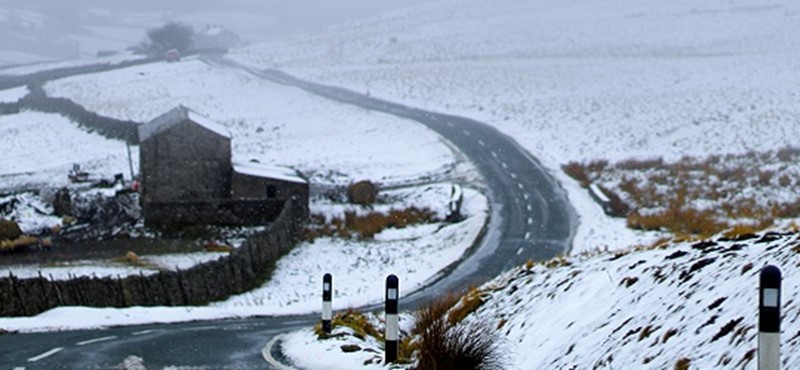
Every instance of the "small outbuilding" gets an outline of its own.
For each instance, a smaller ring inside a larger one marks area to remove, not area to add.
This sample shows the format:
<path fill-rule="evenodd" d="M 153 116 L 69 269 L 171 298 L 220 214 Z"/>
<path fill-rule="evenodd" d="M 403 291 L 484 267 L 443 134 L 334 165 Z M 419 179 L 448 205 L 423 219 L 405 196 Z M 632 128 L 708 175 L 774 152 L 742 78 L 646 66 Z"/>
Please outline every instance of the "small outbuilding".
<path fill-rule="evenodd" d="M 239 225 L 258 225 L 273 221 L 290 200 L 293 208 L 299 210 L 295 216 L 304 218 L 308 216 L 309 184 L 297 171 L 287 168 L 263 165 L 258 163 L 232 163 L 231 134 L 225 127 L 183 106 L 179 106 L 139 127 L 140 152 L 141 202 L 145 223 L 149 226 L 204 224 Z"/>

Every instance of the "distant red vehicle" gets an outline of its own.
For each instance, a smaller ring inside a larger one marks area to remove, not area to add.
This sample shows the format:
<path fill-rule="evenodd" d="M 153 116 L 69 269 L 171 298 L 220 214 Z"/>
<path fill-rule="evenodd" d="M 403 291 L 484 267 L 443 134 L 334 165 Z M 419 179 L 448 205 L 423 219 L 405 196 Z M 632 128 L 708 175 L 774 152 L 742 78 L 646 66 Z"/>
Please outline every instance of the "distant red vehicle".
<path fill-rule="evenodd" d="M 180 60 L 181 56 L 180 52 L 176 49 L 171 49 L 167 51 L 166 51 L 164 56 L 166 61 L 169 62 L 176 62 Z"/>

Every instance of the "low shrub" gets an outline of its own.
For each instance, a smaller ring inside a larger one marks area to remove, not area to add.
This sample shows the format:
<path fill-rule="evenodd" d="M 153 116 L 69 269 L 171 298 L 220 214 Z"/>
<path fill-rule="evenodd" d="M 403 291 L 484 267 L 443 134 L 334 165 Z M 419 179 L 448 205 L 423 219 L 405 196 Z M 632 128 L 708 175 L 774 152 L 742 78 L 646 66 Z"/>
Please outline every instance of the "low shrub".
<path fill-rule="evenodd" d="M 353 184 L 348 187 L 347 192 L 349 202 L 362 205 L 370 205 L 375 203 L 378 193 L 378 188 L 374 183 L 364 180 L 366 181 L 360 181 Z"/>
<path fill-rule="evenodd" d="M 584 187 L 588 187 L 591 181 L 587 172 L 582 164 L 575 162 L 570 162 L 562 167 L 562 170 L 568 175 L 580 183 Z"/>

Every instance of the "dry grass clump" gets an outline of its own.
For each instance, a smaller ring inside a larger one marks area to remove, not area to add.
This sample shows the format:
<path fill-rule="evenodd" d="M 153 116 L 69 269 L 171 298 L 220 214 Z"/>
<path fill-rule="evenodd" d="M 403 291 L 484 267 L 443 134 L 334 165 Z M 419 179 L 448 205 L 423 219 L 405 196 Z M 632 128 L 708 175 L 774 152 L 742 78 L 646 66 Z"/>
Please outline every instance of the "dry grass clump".
<path fill-rule="evenodd" d="M 447 316 L 447 323 L 452 326 L 462 322 L 464 318 L 478 309 L 485 301 L 485 296 L 481 291 L 476 288 L 471 288 L 458 302 L 456 306 L 452 307 Z"/>
<path fill-rule="evenodd" d="M 505 363 L 496 332 L 492 326 L 482 321 L 471 321 L 467 323 L 451 324 L 447 314 L 460 299 L 451 294 L 449 294 L 431 302 L 417 312 L 417 323 L 411 333 L 417 335 L 417 340 L 414 345 L 418 362 L 416 370 L 500 370 L 504 368 Z"/>
<path fill-rule="evenodd" d="M 688 157 L 669 163 L 661 159 L 628 160 L 613 164 L 602 161 L 583 163 L 570 162 L 563 167 L 564 171 L 586 188 L 593 183 L 598 185 L 611 200 L 611 205 L 617 210 L 607 213 L 619 217 L 626 217 L 628 226 L 635 229 L 667 231 L 677 235 L 706 237 L 730 229 L 733 234 L 748 224 L 756 232 L 772 226 L 775 219 L 788 219 L 800 217 L 800 169 L 797 165 L 800 161 L 800 148 L 789 147 L 777 151 L 751 152 L 739 155 L 710 156 L 704 159 Z"/>
<path fill-rule="evenodd" d="M 311 225 L 304 231 L 304 239 L 311 240 L 324 236 L 336 236 L 346 238 L 371 239 L 375 235 L 388 228 L 404 228 L 412 225 L 439 222 L 436 213 L 428 209 L 413 207 L 403 209 L 391 209 L 388 213 L 372 212 L 362 215 L 352 212 L 346 212 L 343 218 L 336 218 L 326 223 L 324 217 L 319 215 L 313 215 Z"/>
<path fill-rule="evenodd" d="M 348 309 L 347 311 L 338 313 L 332 317 L 331 324 L 332 329 L 339 327 L 345 327 L 349 328 L 353 331 L 353 335 L 358 338 L 363 340 L 368 336 L 372 337 L 378 340 L 384 340 L 382 335 L 362 312 L 352 309 Z M 319 323 L 314 327 L 315 333 L 320 338 L 326 338 L 327 334 L 322 331 L 321 323 Z"/>
<path fill-rule="evenodd" d="M 691 362 L 691 360 L 687 358 L 681 358 L 675 363 L 674 368 L 676 370 L 689 370 Z"/>

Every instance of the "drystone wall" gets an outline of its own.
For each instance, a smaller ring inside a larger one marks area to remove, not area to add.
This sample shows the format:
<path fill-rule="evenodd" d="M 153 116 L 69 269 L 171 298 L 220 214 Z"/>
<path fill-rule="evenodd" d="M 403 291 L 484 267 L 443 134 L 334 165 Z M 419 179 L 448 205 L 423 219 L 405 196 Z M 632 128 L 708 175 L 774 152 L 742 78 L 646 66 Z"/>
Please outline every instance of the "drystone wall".
<path fill-rule="evenodd" d="M 300 220 L 293 215 L 301 210 L 291 201 L 287 201 L 278 218 L 263 232 L 251 237 L 225 257 L 195 266 L 187 270 L 163 271 L 153 274 L 111 278 L 79 277 L 67 280 L 55 280 L 41 275 L 35 278 L 20 279 L 11 275 L 0 279 L 0 316 L 31 316 L 59 306 L 123 307 L 134 306 L 172 306 L 199 305 L 224 299 L 232 295 L 248 291 L 263 283 L 272 271 L 277 260 L 294 246 Z"/>

